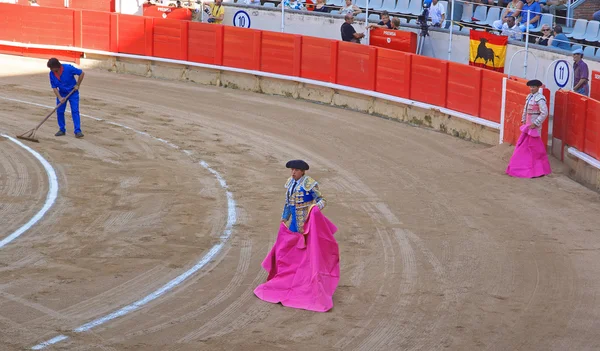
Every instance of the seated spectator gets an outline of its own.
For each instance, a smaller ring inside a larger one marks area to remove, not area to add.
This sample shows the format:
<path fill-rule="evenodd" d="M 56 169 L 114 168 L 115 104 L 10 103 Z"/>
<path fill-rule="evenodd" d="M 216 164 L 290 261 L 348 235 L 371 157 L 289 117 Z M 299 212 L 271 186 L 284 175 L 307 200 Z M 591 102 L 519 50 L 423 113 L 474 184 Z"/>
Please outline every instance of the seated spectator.
<path fill-rule="evenodd" d="M 587 64 L 583 60 L 584 53 L 582 49 L 577 49 L 572 52 L 574 63 L 573 62 L 574 78 L 574 82 L 573 91 L 582 95 L 589 96 L 589 86 L 588 82 L 589 78 L 589 70 Z"/>
<path fill-rule="evenodd" d="M 567 0 L 547 0 L 547 2 L 546 3 L 542 5 L 542 12 L 551 14 L 556 17 L 556 11 L 559 10 L 566 10 L 567 8 Z"/>
<path fill-rule="evenodd" d="M 305 7 L 303 3 L 299 0 L 294 0 L 290 2 L 290 0 L 283 0 L 283 3 L 286 8 L 297 10 L 305 10 Z M 281 3 L 276 7 L 281 8 Z"/>
<path fill-rule="evenodd" d="M 366 35 L 363 33 L 357 33 L 353 27 L 352 24 L 354 20 L 354 17 L 352 13 L 347 13 L 345 16 L 345 21 L 341 27 L 341 36 L 343 41 L 349 42 L 360 43 L 360 39 L 361 39 Z"/>
<path fill-rule="evenodd" d="M 544 24 L 541 29 L 542 36 L 541 37 L 537 37 L 535 41 L 536 44 L 545 46 L 549 46 L 550 41 L 554 38 L 553 33 L 549 25 L 545 24 Z"/>
<path fill-rule="evenodd" d="M 443 6 L 439 1 L 440 0 L 433 0 L 431 5 L 429 9 L 429 14 L 431 21 L 433 27 L 441 27 L 441 26 L 445 20 L 445 10 Z"/>
<path fill-rule="evenodd" d="M 357 6 L 353 4 L 352 5 L 352 0 L 345 0 L 345 6 L 344 6 L 340 9 L 340 13 L 341 15 L 345 15 L 349 13 L 351 13 L 354 15 L 356 15 L 362 12 L 362 10 Z"/>
<path fill-rule="evenodd" d="M 520 27 L 516 24 L 516 20 L 514 16 L 509 16 L 507 20 L 507 22 L 502 25 L 502 30 L 501 35 L 508 36 L 509 40 L 518 40 L 518 41 L 522 40 L 522 35 Z"/>
<path fill-rule="evenodd" d="M 533 0 L 526 0 L 526 2 L 523 6 L 521 11 L 521 15 L 520 28 L 522 32 L 526 32 L 527 28 L 531 29 L 535 29 L 537 25 L 541 15 L 541 6 L 537 1 Z M 530 17 L 528 22 L 528 16 L 527 11 L 530 10 Z"/>
<path fill-rule="evenodd" d="M 494 21 L 492 26 L 498 30 L 502 30 L 503 24 L 506 23 L 509 16 L 513 16 L 516 21 L 520 21 L 520 13 L 524 3 L 520 0 L 511 0 L 503 11 L 503 12 L 499 20 Z"/>
<path fill-rule="evenodd" d="M 329 12 L 329 8 L 326 5 L 325 0 L 317 0 L 317 4 L 315 6 L 313 11 L 318 12 L 322 12 L 327 13 Z"/>
<path fill-rule="evenodd" d="M 205 4 L 205 9 L 208 10 L 209 17 L 207 21 L 209 23 L 221 24 L 224 18 L 225 13 L 225 9 L 222 5 L 222 0 L 215 0 L 215 3 Z"/>
<path fill-rule="evenodd" d="M 593 16 L 593 20 L 598 21 L 600 21 L 600 11 L 598 11 L 594 13 Z"/>
<path fill-rule="evenodd" d="M 391 22 L 392 22 L 392 27 L 391 29 L 395 30 L 399 30 L 400 28 L 400 19 L 395 17 L 396 18 L 393 18 Z"/>
<path fill-rule="evenodd" d="M 554 38 L 549 39 L 549 46 L 554 47 L 565 50 L 570 50 L 570 43 L 568 38 L 562 31 L 562 26 L 558 25 L 554 25 Z"/>
<path fill-rule="evenodd" d="M 372 28 L 385 28 L 392 29 L 392 23 L 390 20 L 389 12 L 384 10 L 381 14 L 381 21 L 376 24 L 371 24 L 367 27 Z"/>

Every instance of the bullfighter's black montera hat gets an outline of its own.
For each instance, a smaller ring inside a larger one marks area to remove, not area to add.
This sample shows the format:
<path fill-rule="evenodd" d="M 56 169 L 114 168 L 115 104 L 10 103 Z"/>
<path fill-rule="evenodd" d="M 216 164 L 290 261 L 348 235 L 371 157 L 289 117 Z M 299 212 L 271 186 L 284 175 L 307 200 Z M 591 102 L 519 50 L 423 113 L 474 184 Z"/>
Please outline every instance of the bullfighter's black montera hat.
<path fill-rule="evenodd" d="M 291 160 L 286 163 L 286 168 L 300 169 L 301 170 L 305 171 L 309 169 L 309 166 L 305 161 L 301 160 Z"/>

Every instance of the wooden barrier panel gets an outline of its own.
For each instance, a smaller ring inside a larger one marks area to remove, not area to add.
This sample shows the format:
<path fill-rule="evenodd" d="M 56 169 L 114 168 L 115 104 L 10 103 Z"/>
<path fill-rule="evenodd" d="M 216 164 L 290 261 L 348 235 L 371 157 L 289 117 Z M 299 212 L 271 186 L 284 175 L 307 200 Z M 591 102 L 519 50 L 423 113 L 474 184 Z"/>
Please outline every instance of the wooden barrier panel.
<path fill-rule="evenodd" d="M 413 32 L 408 32 L 399 30 L 395 30 L 379 28 L 375 28 L 370 31 L 369 44 L 373 46 L 410 53 L 416 53 L 417 45 L 417 34 Z"/>
<path fill-rule="evenodd" d="M 263 31 L 261 39 L 261 56 L 260 69 L 261 71 L 292 76 L 300 76 L 301 65 L 302 55 L 301 57 L 302 41 L 302 36 L 298 35 Z"/>
<path fill-rule="evenodd" d="M 118 14 L 118 52 L 139 55 L 147 55 L 152 56 L 152 22 L 148 23 L 148 22 L 153 20 L 139 16 Z"/>
<path fill-rule="evenodd" d="M 260 70 L 261 51 L 261 38 L 262 32 L 258 30 L 247 29 L 229 26 L 225 26 L 224 30 L 223 49 L 223 65 L 231 67 L 253 70 Z"/>
<path fill-rule="evenodd" d="M 337 76 L 337 84 L 368 90 L 375 90 L 375 86 L 377 59 L 377 48 L 348 42 L 338 42 L 338 49 Z"/>
<path fill-rule="evenodd" d="M 585 139 L 583 151 L 587 154 L 593 157 L 598 160 L 600 160 L 600 101 L 593 99 L 588 99 L 587 104 L 587 110 L 585 124 Z"/>
<path fill-rule="evenodd" d="M 333 40 L 311 37 L 303 37 L 302 40 L 300 77 L 327 82 L 336 83 L 338 44 L 338 40 Z"/>
<path fill-rule="evenodd" d="M 88 10 L 97 11 L 111 12 L 115 12 L 115 0 L 69 0 L 69 8 L 76 9 Z"/>
<path fill-rule="evenodd" d="M 569 116 L 565 119 L 565 128 L 566 132 L 565 139 L 566 144 L 574 147 L 583 152 L 585 141 L 585 135 L 586 119 L 588 98 L 573 92 L 569 92 L 568 105 Z"/>
<path fill-rule="evenodd" d="M 520 135 L 521 120 L 526 98 L 529 93 L 529 88 L 521 82 L 509 79 L 506 85 L 505 115 L 504 120 L 504 136 L 503 138 L 504 142 L 515 145 Z"/>
<path fill-rule="evenodd" d="M 590 97 L 596 100 L 600 101 L 600 71 L 592 71 L 591 73 L 590 88 L 591 89 L 590 93 Z"/>
<path fill-rule="evenodd" d="M 411 69 L 411 63 L 414 55 L 394 50 L 379 48 L 377 52 L 376 83 L 375 91 L 408 99 L 410 95 Z"/>
<path fill-rule="evenodd" d="M 59 8 L 50 8 L 23 6 L 20 13 L 22 34 L 21 38 L 23 42 L 28 43 L 67 46 L 74 46 L 74 10 Z"/>
<path fill-rule="evenodd" d="M 190 22 L 177 20 L 156 18 L 152 21 L 154 22 L 153 37 L 153 44 L 154 56 L 178 60 L 188 60 L 188 23 Z"/>
<path fill-rule="evenodd" d="M 107 12 L 81 10 L 81 31 L 82 35 L 81 44 L 81 48 L 110 51 L 111 31 L 111 14 Z"/>
<path fill-rule="evenodd" d="M 190 22 L 188 28 L 188 60 L 194 62 L 218 65 L 223 65 L 223 40 L 224 26 L 222 25 L 194 22 Z"/>
<path fill-rule="evenodd" d="M 501 73 L 485 69 L 482 72 L 482 76 L 480 98 L 480 113 L 478 116 L 482 118 L 493 122 L 500 123 L 501 118 L 500 114 L 502 102 L 502 80 L 506 75 Z"/>
<path fill-rule="evenodd" d="M 23 6 L 10 4 L 6 3 L 0 3 L 0 40 L 23 42 L 23 35 L 21 19 L 23 8 Z"/>
<path fill-rule="evenodd" d="M 555 93 L 553 124 L 552 137 L 558 139 L 563 140 L 565 131 L 564 129 L 565 125 L 565 119 L 569 118 L 568 109 L 568 101 L 569 95 L 567 91 L 559 90 L 555 92 Z"/>
<path fill-rule="evenodd" d="M 37 0 L 38 5 L 41 7 L 48 7 L 61 8 L 65 8 L 65 4 L 64 0 Z"/>
<path fill-rule="evenodd" d="M 446 107 L 447 94 L 448 62 L 428 57 L 420 56 L 412 61 L 411 66 L 411 80 L 410 99 L 427 103 L 442 107 Z"/>
<path fill-rule="evenodd" d="M 480 116 L 480 109 L 482 89 L 482 69 L 453 62 L 448 62 L 447 97 L 446 107 L 450 109 L 468 114 L 474 116 Z"/>

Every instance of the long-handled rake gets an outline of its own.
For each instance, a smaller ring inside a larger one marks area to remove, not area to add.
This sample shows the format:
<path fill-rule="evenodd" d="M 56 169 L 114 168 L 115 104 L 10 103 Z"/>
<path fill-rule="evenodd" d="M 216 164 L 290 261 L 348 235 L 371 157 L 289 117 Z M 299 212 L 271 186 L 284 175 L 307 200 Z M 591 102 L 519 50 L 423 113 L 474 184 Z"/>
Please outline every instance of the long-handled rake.
<path fill-rule="evenodd" d="M 74 89 L 64 98 L 64 102 L 61 103 L 56 106 L 34 129 L 29 130 L 21 135 L 17 135 L 17 138 L 33 142 L 39 142 L 39 141 L 35 136 L 35 135 L 37 131 L 40 127 L 57 109 L 67 102 L 69 98 L 76 90 Z"/>

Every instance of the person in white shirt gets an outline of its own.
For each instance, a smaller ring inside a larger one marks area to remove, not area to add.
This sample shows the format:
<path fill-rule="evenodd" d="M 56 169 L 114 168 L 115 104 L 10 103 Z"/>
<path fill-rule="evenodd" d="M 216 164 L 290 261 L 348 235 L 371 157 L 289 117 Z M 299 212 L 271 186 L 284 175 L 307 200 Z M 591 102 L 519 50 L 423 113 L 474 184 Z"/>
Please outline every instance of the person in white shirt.
<path fill-rule="evenodd" d="M 522 33 L 520 27 L 516 24 L 516 20 L 514 16 L 509 16 L 506 21 L 502 26 L 502 30 L 501 35 L 508 36 L 510 41 L 511 40 L 516 40 L 521 41 L 522 39 Z"/>
<path fill-rule="evenodd" d="M 433 0 L 430 6 L 429 11 L 429 15 L 433 26 L 436 27 L 441 27 L 442 24 L 445 20 L 445 10 L 443 6 L 439 1 L 440 0 Z"/>
<path fill-rule="evenodd" d="M 352 0 L 345 0 L 345 4 L 340 10 L 340 15 L 345 15 L 349 13 L 351 13 L 355 16 L 363 11 L 357 6 L 352 3 Z"/>

